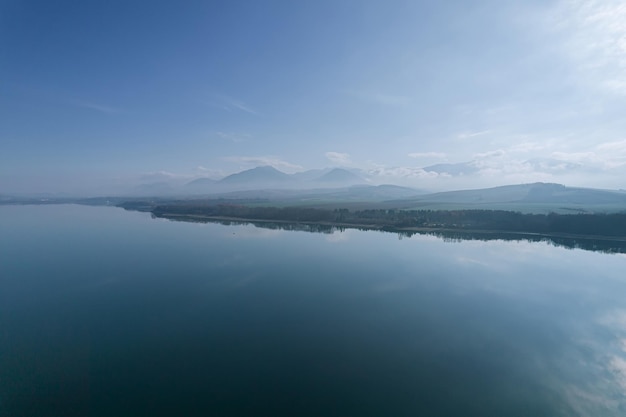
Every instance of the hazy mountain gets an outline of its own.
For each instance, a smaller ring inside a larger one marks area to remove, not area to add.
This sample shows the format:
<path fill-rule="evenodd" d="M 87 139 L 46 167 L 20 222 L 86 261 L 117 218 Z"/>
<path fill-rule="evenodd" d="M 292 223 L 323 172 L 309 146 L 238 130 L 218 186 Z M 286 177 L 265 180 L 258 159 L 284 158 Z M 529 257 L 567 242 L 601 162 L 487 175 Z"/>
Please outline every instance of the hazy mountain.
<path fill-rule="evenodd" d="M 356 184 L 360 184 L 365 183 L 365 180 L 359 176 L 351 172 L 341 168 L 335 168 L 324 174 L 315 180 L 316 182 L 325 183 Z"/>
<path fill-rule="evenodd" d="M 199 178 L 185 184 L 182 191 L 196 194 L 203 193 L 209 193 L 215 190 L 217 181 L 209 178 Z"/>
<path fill-rule="evenodd" d="M 201 187 L 213 185 L 218 181 L 210 178 L 199 178 L 194 180 L 193 180 L 184 185 L 187 187 Z"/>
<path fill-rule="evenodd" d="M 329 168 L 326 168 L 324 169 L 313 169 L 301 172 L 297 172 L 290 175 L 295 179 L 299 181 L 303 181 L 303 182 L 316 180 L 333 169 Z"/>
<path fill-rule="evenodd" d="M 271 166 L 261 166 L 230 175 L 224 178 L 219 181 L 220 184 L 249 184 L 253 185 L 256 184 L 279 183 L 289 183 L 295 181 L 292 177 L 278 170 Z"/>

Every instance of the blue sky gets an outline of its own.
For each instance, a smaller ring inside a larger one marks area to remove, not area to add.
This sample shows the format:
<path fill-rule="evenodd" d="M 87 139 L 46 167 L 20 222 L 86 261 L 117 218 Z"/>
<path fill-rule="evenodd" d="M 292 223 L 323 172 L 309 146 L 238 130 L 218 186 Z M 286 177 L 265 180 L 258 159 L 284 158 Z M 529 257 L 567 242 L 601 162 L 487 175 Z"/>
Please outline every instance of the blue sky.
<path fill-rule="evenodd" d="M 620 0 L 592 1 L 326 1 L 304 2 L 280 1 L 167 2 L 153 1 L 35 1 L 3 0 L 0 9 L 0 192 L 110 192 L 120 185 L 164 179 L 186 181 L 199 176 L 216 177 L 267 163 L 287 173 L 335 165 L 362 170 L 378 182 L 392 182 L 424 188 L 473 188 L 502 184 L 541 181 L 610 188 L 626 188 L 626 5 Z M 422 169 L 440 163 L 469 165 L 474 168 L 470 176 Z"/>

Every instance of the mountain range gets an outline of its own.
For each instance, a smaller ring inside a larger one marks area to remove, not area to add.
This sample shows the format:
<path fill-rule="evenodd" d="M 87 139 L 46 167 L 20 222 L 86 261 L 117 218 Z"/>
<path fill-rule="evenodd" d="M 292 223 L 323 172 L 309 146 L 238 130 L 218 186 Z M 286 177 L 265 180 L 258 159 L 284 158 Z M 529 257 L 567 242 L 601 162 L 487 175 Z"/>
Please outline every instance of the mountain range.
<path fill-rule="evenodd" d="M 375 203 L 391 208 L 440 209 L 497 209 L 530 212 L 573 212 L 626 210 L 626 192 L 566 186 L 552 183 L 538 183 L 502 186 L 490 188 L 429 193 L 413 188 L 394 185 L 375 185 L 357 170 L 338 168 L 317 169 L 291 174 L 285 173 L 271 166 L 260 166 L 226 176 L 220 179 L 200 178 L 179 185 L 163 182 L 156 182 L 136 187 L 129 195 L 138 196 L 181 197 L 187 199 L 199 198 L 204 196 L 232 199 L 279 201 L 283 204 L 311 205 L 344 203 L 348 204 Z M 460 175 L 467 175 L 477 168 L 472 164 L 441 164 L 425 167 L 425 171 Z"/>
<path fill-rule="evenodd" d="M 345 169 L 339 168 L 313 170 L 291 174 L 287 174 L 271 166 L 261 166 L 229 175 L 221 179 L 199 178 L 185 184 L 177 190 L 177 194 L 196 194 L 219 193 L 238 191 L 256 191 L 262 189 L 272 190 L 281 189 L 296 189 L 339 188 L 367 184 L 366 180 L 360 176 Z M 168 194 L 173 193 L 170 188 Z"/>

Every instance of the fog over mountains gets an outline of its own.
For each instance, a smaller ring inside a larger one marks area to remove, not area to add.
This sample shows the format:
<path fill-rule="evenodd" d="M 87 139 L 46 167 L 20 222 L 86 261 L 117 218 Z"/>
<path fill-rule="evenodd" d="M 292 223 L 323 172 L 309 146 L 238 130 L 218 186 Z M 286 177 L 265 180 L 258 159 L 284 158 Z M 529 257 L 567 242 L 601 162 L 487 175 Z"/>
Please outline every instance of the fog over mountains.
<path fill-rule="evenodd" d="M 221 177 L 181 176 L 164 172 L 158 172 L 142 177 L 138 183 L 127 185 L 125 189 L 119 189 L 117 194 L 147 195 L 206 194 L 270 189 L 277 190 L 299 190 L 340 188 L 358 185 L 394 185 L 419 190 L 424 193 L 480 188 L 475 184 L 484 184 L 480 179 L 484 172 L 488 172 L 492 175 L 496 168 L 485 161 L 480 159 L 459 163 L 441 163 L 413 169 L 403 168 L 392 169 L 384 168 L 362 169 L 350 167 L 335 167 L 306 170 L 289 174 L 269 165 L 259 166 Z M 554 174 L 532 177 L 531 181 L 504 174 L 493 186 L 538 182 L 549 183 L 563 183 L 556 173 L 564 171 L 577 173 L 583 178 L 586 171 L 585 167 L 573 163 L 547 158 L 540 158 L 526 161 L 521 166 L 511 166 L 509 171 L 528 169 L 549 171 Z M 584 182 L 565 181 L 570 186 L 589 186 Z M 509 184 L 502 182 L 510 179 Z"/>

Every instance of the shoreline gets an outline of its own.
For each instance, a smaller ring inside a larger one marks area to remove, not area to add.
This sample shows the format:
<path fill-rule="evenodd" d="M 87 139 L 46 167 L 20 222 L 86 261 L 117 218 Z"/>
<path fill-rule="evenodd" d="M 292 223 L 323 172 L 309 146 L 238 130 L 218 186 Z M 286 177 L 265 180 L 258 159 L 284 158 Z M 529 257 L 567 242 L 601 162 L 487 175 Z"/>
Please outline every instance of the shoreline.
<path fill-rule="evenodd" d="M 598 235 L 564 233 L 560 232 L 550 233 L 516 231 L 508 230 L 477 229 L 467 228 L 441 227 L 421 227 L 413 226 L 401 227 L 367 223 L 350 223 L 319 221 L 301 221 L 260 219 L 225 216 L 217 216 L 194 214 L 164 213 L 159 213 L 159 215 L 151 214 L 157 218 L 164 218 L 168 220 L 218 222 L 226 222 L 230 221 L 234 222 L 268 224 L 284 224 L 314 226 L 322 226 L 342 228 L 361 229 L 396 233 L 411 232 L 422 234 L 426 234 L 439 232 L 450 233 L 460 233 L 488 235 L 508 234 L 522 237 L 555 238 L 612 241 L 626 243 L 626 237 Z"/>

